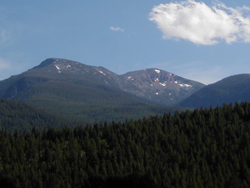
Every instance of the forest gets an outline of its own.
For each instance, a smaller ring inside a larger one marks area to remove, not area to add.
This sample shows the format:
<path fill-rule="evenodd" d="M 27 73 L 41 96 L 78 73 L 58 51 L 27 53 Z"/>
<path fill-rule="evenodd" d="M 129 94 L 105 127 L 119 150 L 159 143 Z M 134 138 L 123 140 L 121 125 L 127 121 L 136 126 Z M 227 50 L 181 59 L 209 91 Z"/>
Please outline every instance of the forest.
<path fill-rule="evenodd" d="M 77 125 L 73 127 L 67 126 L 56 128 L 52 126 L 38 129 L 34 126 L 31 131 L 24 131 L 18 130 L 10 131 L 4 128 L 0 129 L 0 181 L 1 187 L 30 188 L 111 188 L 119 187 L 123 188 L 128 187 L 133 188 L 137 187 L 154 188 L 185 188 L 189 187 L 196 188 L 224 188 L 236 187 L 240 188 L 250 187 L 250 102 L 238 103 L 202 109 L 188 110 L 183 112 L 167 113 L 161 116 L 151 116 L 136 120 L 131 119 L 124 122 L 102 122 L 89 125 Z"/>

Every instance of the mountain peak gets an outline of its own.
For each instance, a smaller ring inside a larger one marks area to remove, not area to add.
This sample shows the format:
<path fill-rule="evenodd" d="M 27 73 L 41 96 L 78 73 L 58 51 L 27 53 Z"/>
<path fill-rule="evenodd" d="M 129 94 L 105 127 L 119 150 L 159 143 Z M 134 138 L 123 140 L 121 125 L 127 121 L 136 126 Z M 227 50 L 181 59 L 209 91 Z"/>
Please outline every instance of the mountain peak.
<path fill-rule="evenodd" d="M 66 64 L 64 63 L 71 64 L 79 64 L 79 62 L 74 61 L 65 59 L 57 58 L 49 58 L 43 61 L 37 66 L 33 67 L 36 68 L 40 68 L 48 66 L 54 63 L 59 64 Z"/>
<path fill-rule="evenodd" d="M 197 82 L 183 78 L 169 72 L 160 69 L 154 68 L 145 69 L 136 71 L 129 72 L 120 76 L 125 79 L 141 91 L 130 90 L 129 92 L 135 94 L 135 95 L 144 97 L 150 100 L 152 100 L 162 104 L 170 104 L 172 105 L 176 103 L 180 100 L 187 97 L 197 90 L 203 87 L 204 85 L 198 82 Z"/>
<path fill-rule="evenodd" d="M 49 58 L 43 61 L 37 66 L 33 67 L 36 68 L 40 68 L 45 67 L 51 64 L 57 60 L 58 59 L 53 58 Z"/>
<path fill-rule="evenodd" d="M 81 63 L 74 61 L 65 59 L 57 58 L 49 58 L 40 63 L 40 65 L 34 67 L 33 69 L 42 68 L 44 68 L 48 70 L 48 72 L 54 72 L 61 73 L 65 71 L 76 72 L 77 72 L 81 71 L 84 67 L 85 69 L 90 67 L 92 66 L 85 65 Z"/>

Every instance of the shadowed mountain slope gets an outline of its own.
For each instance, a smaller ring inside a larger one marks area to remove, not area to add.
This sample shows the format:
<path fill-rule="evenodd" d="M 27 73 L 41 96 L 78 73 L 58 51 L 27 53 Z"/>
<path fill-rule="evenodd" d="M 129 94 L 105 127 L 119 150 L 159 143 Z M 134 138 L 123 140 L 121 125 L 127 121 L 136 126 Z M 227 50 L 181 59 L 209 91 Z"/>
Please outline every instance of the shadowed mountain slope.
<path fill-rule="evenodd" d="M 236 75 L 225 78 L 213 84 L 207 86 L 203 88 L 196 92 L 186 99 L 181 102 L 180 101 L 180 106 L 191 107 L 191 108 L 210 107 L 210 105 L 214 106 L 215 108 L 217 105 L 221 105 L 224 103 L 228 104 L 237 102 L 241 102 L 250 101 L 250 74 L 238 74 L 240 75 Z"/>

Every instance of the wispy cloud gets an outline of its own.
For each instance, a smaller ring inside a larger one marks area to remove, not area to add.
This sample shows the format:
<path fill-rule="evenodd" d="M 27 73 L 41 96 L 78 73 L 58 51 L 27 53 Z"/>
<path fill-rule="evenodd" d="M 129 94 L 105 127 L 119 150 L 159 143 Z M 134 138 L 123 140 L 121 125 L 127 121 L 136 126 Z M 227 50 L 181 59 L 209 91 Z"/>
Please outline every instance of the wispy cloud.
<path fill-rule="evenodd" d="M 9 32 L 5 29 L 0 29 L 0 46 L 6 46 L 12 43 L 14 39 L 11 38 L 10 33 L 11 32 Z"/>
<path fill-rule="evenodd" d="M 112 27 L 111 25 L 110 29 L 113 31 L 119 31 L 124 32 L 124 29 L 123 29 L 119 27 Z"/>
<path fill-rule="evenodd" d="M 0 47 L 2 45 L 7 41 L 6 30 L 2 30 L 0 34 Z"/>
<path fill-rule="evenodd" d="M 211 7 L 202 2 L 197 2 L 193 0 L 189 0 L 185 1 L 182 1 L 178 3 L 161 4 L 153 8 L 151 14 L 150 12 L 149 20 L 155 22 L 160 30 L 163 32 L 163 39 L 184 39 L 192 42 L 196 44 L 207 45 L 212 45 L 217 43 L 222 40 L 226 41 L 226 43 L 230 43 L 239 41 L 250 42 L 250 8 L 245 6 L 243 7 L 238 7 L 235 9 L 227 6 L 219 1 L 215 1 L 214 5 Z M 249 15 L 244 18 L 243 13 Z"/>

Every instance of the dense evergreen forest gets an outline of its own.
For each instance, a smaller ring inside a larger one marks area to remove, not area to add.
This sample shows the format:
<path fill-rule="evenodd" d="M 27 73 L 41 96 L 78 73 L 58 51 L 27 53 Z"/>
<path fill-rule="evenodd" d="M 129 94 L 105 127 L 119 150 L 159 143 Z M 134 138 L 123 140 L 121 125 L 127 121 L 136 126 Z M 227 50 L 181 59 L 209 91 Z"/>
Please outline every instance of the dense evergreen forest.
<path fill-rule="evenodd" d="M 0 99 L 0 129 L 5 129 L 9 131 L 14 132 L 15 130 L 19 130 L 24 132 L 29 131 L 31 131 L 33 127 L 37 127 L 35 129 L 42 130 L 51 126 L 57 128 L 61 128 L 67 125 L 70 126 L 74 126 L 74 125 L 76 121 L 70 120 L 68 118 L 54 114 L 49 113 L 43 110 L 30 106 L 18 101 L 12 100 Z"/>
<path fill-rule="evenodd" d="M 123 123 L 113 122 L 109 124 L 105 122 L 88 126 L 78 126 L 74 128 L 66 127 L 58 129 L 50 127 L 41 131 L 35 128 L 30 132 L 0 130 L 0 181 L 2 187 L 33 188 L 113 188 L 117 187 L 124 188 L 147 187 L 152 188 L 156 187 L 163 188 L 177 187 L 210 188 L 250 187 L 250 103 L 245 103 L 230 105 L 215 108 L 190 110 L 184 112 L 159 116 L 154 116 L 137 120 L 129 120 Z"/>
<path fill-rule="evenodd" d="M 176 111 L 183 111 L 187 108 L 179 107 L 169 107 L 157 105 L 151 105 L 140 103 L 134 103 L 130 100 L 131 104 L 127 106 L 122 104 L 117 105 L 105 104 L 98 102 L 97 101 L 98 105 L 90 104 L 81 104 L 66 102 L 63 100 L 56 102 L 52 100 L 49 102 L 41 99 L 39 100 L 42 105 L 47 107 L 42 107 L 38 105 L 33 105 L 29 102 L 25 102 L 16 100 L 9 100 L 0 98 L 0 129 L 6 129 L 12 131 L 16 130 L 15 129 L 23 131 L 31 131 L 33 126 L 42 131 L 44 127 L 48 127 L 52 126 L 56 128 L 61 128 L 66 126 L 73 127 L 79 124 L 85 125 L 88 124 L 93 124 L 97 122 L 105 121 L 109 123 L 113 121 L 120 122 L 125 122 L 126 119 L 140 119 L 144 117 L 149 117 L 156 114 L 162 115 L 166 112 L 174 113 Z M 78 114 L 77 116 L 73 115 L 74 113 Z M 51 95 L 50 98 L 54 98 Z"/>

